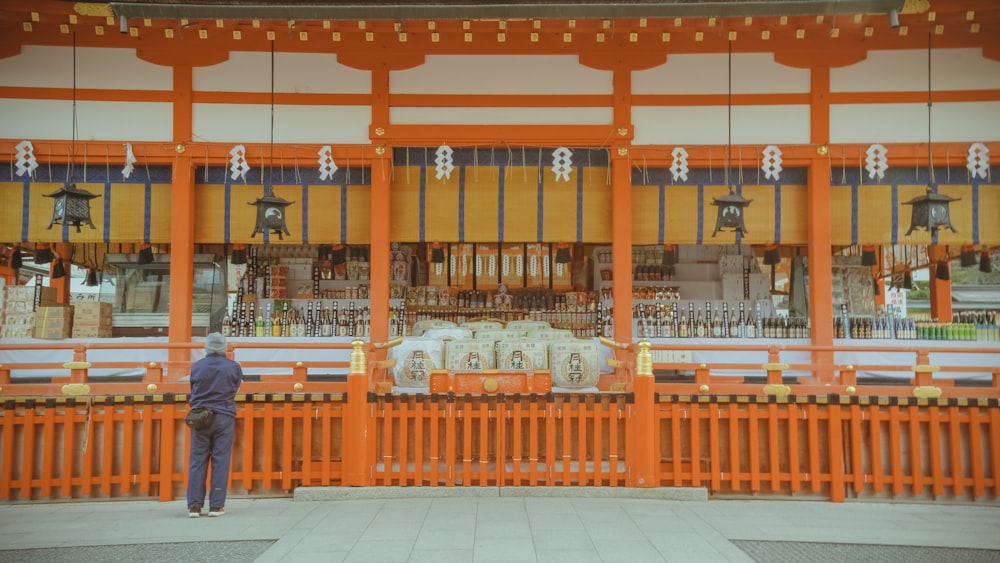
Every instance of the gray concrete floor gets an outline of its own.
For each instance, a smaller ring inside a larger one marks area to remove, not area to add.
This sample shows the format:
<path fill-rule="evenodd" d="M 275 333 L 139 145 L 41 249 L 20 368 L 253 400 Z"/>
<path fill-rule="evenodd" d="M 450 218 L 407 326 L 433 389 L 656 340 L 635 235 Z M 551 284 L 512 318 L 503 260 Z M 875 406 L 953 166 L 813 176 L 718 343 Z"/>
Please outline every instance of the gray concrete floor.
<path fill-rule="evenodd" d="M 246 499 L 229 497 L 224 518 L 188 518 L 184 502 L 124 501 L 0 504 L 0 561 L 64 561 L 107 560 L 144 561 L 426 561 L 440 562 L 530 561 L 549 562 L 630 561 L 799 561 L 803 543 L 830 544 L 844 548 L 818 561 L 876 560 L 846 549 L 850 546 L 891 548 L 877 560 L 907 560 L 893 546 L 948 548 L 934 556 L 947 561 L 1000 561 L 1000 505 L 944 504 L 750 500 L 668 500 L 648 498 L 588 497 L 586 489 L 573 491 L 576 496 L 436 496 L 422 488 L 419 495 L 384 492 L 383 497 L 347 500 Z M 796 550 L 782 551 L 788 545 L 758 544 L 744 551 L 735 541 L 792 543 Z M 121 557 L 110 550 L 140 544 L 134 557 Z M 78 549 L 85 546 L 112 546 L 92 551 Z"/>

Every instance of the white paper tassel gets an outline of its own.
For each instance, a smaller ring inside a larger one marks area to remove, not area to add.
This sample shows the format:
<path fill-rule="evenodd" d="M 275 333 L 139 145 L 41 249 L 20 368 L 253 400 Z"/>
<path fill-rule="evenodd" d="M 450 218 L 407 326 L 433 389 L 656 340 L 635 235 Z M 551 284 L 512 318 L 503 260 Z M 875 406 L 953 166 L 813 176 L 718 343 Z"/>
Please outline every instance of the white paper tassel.
<path fill-rule="evenodd" d="M 131 173 L 134 171 L 134 165 L 137 161 L 136 157 L 135 157 L 131 143 L 125 143 L 126 154 L 125 157 L 125 165 L 122 170 L 122 176 L 127 179 L 130 178 Z"/>
<path fill-rule="evenodd" d="M 30 141 L 24 140 L 16 145 L 16 176 L 22 176 L 27 173 L 30 176 L 39 165 L 33 153 L 34 149 Z"/>
<path fill-rule="evenodd" d="M 231 157 L 230 161 L 231 165 L 230 169 L 232 180 L 241 179 L 245 180 L 246 174 L 251 168 L 246 159 L 246 148 L 241 144 L 233 147 L 230 152 Z"/>
<path fill-rule="evenodd" d="M 318 160 L 320 176 L 321 180 L 331 179 L 334 173 L 338 168 L 332 156 L 332 147 L 328 145 L 320 148 L 318 152 Z"/>

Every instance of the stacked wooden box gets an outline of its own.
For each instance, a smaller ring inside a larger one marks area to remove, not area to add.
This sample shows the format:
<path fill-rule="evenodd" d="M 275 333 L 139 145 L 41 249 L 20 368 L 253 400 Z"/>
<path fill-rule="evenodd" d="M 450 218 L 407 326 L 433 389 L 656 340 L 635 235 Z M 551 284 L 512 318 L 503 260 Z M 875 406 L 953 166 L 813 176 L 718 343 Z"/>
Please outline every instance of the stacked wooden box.
<path fill-rule="evenodd" d="M 112 334 L 112 304 L 101 302 L 79 302 L 74 305 L 72 332 L 72 338 L 110 338 Z"/>

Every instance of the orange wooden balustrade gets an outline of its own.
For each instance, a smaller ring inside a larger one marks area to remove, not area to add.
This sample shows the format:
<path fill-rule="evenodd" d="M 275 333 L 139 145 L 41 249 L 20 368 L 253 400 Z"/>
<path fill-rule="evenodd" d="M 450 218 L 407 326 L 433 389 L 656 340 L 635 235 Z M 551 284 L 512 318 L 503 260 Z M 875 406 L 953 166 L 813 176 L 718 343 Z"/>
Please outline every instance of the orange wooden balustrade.
<path fill-rule="evenodd" d="M 375 401 L 376 425 L 375 448 L 376 454 L 375 485 L 473 486 L 624 486 L 626 482 L 626 396 L 623 392 L 610 394 L 486 395 L 379 395 Z"/>
<path fill-rule="evenodd" d="M 364 347 L 377 358 L 385 346 L 356 342 L 349 362 L 260 362 L 272 374 L 244 384 L 240 395 L 231 482 L 234 494 L 285 494 L 302 485 L 492 486 L 701 486 L 715 495 L 740 497 L 771 495 L 842 500 L 857 497 L 973 499 L 995 499 L 1000 491 L 1000 412 L 996 361 L 984 366 L 930 366 L 926 348 L 903 349 L 914 358 L 905 365 L 877 366 L 878 370 L 909 374 L 890 384 L 858 378 L 859 366 L 781 363 L 785 355 L 845 348 L 764 345 L 726 346 L 726 351 L 766 354 L 767 363 L 654 363 L 647 343 L 616 345 L 616 374 L 601 381 L 610 390 L 597 394 L 458 394 L 391 395 L 373 392 L 390 362 L 375 360 L 366 368 Z M 0 499 L 98 498 L 147 496 L 167 500 L 184 495 L 188 435 L 184 425 L 187 385 L 164 366 L 130 365 L 146 369 L 142 381 L 111 383 L 89 381 L 86 354 L 95 347 L 55 343 L 76 351 L 68 388 L 62 383 L 20 383 L 10 380 L 10 371 L 67 369 L 64 365 L 3 364 L 0 429 Z M 348 383 L 308 380 L 309 367 L 340 368 L 350 365 Z M 972 386 L 940 377 L 940 373 L 992 372 L 992 379 Z M 972 351 L 956 346 L 931 350 L 937 359 Z M 667 368 L 691 373 L 679 378 L 660 377 Z M 1000 347 L 973 351 L 1000 359 Z M 744 370 L 764 377 L 731 375 Z M 670 350 L 686 348 L 672 341 Z M 784 372 L 806 372 L 792 378 Z"/>

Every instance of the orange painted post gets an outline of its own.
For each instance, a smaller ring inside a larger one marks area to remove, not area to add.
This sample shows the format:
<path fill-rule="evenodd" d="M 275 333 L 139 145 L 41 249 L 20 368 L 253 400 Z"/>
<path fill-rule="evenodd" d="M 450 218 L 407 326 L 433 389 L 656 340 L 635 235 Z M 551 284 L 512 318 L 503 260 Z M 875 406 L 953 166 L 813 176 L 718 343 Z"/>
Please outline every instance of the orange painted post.
<path fill-rule="evenodd" d="M 372 416 L 369 400 L 369 380 L 365 350 L 365 342 L 361 340 L 353 340 L 349 372 L 347 379 L 347 394 L 343 425 L 344 429 L 343 444 L 345 472 L 344 484 L 348 486 L 362 486 L 371 484 L 372 476 L 372 461 L 368 456 L 368 442 L 372 421 Z"/>
<path fill-rule="evenodd" d="M 791 403 L 788 406 L 788 422 L 787 437 L 788 448 L 790 491 L 793 495 L 801 489 L 801 480 L 802 478 L 799 455 L 800 448 L 799 427 L 799 415 L 800 411 L 797 404 Z"/>
<path fill-rule="evenodd" d="M 399 428 L 397 440 L 398 444 L 398 458 L 399 474 L 397 484 L 401 486 L 405 486 L 409 485 L 410 476 L 409 471 L 409 453 L 408 449 L 409 433 L 409 400 L 406 396 L 399 399 L 399 406 L 397 418 L 399 419 Z M 422 441 L 422 438 L 414 441 L 418 443 Z"/>
<path fill-rule="evenodd" d="M 815 156 L 810 163 L 808 171 L 807 210 L 809 218 L 807 222 L 807 242 L 809 272 L 809 311 L 812 345 L 829 346 L 833 344 L 832 261 L 832 219 L 830 202 L 831 198 L 831 165 L 828 157 L 830 134 L 830 67 L 816 66 L 810 69 L 810 120 L 811 142 L 817 147 Z M 833 363 L 833 353 L 825 351 L 813 352 L 813 363 L 820 365 L 814 376 L 823 383 L 833 379 L 833 370 L 825 366 Z"/>
<path fill-rule="evenodd" d="M 422 396 L 415 401 L 414 420 L 414 449 L 413 453 L 415 472 L 413 477 L 415 486 L 422 486 L 424 483 L 424 448 L 426 437 L 424 429 L 426 416 L 425 399 Z"/>
<path fill-rule="evenodd" d="M 961 424 L 962 412 L 957 406 L 950 406 L 947 410 L 947 417 L 949 428 L 949 443 L 950 447 L 949 456 L 951 464 L 952 485 L 953 483 L 952 493 L 954 496 L 959 497 L 965 494 L 965 482 L 962 451 Z"/>
<path fill-rule="evenodd" d="M 904 486 L 904 478 L 902 468 L 902 458 L 900 436 L 900 410 L 897 405 L 888 406 L 889 414 L 888 420 L 889 424 L 889 438 L 887 446 L 890 448 L 890 467 L 892 483 L 892 491 L 894 495 L 898 495 L 902 494 Z"/>
<path fill-rule="evenodd" d="M 747 404 L 747 422 L 748 420 L 747 446 L 749 457 L 750 487 L 754 494 L 760 490 L 760 469 L 759 448 L 760 442 L 759 438 L 758 419 L 758 405 L 754 403 Z"/>
<path fill-rule="evenodd" d="M 281 404 L 282 438 L 281 449 L 281 466 L 280 470 L 281 478 L 281 487 L 286 492 L 290 492 L 292 488 L 293 464 L 292 466 L 293 432 L 294 420 L 296 416 L 295 412 L 292 407 L 293 403 L 289 401 L 283 401 Z"/>
<path fill-rule="evenodd" d="M 102 459 L 101 470 L 101 486 L 100 490 L 102 495 L 109 496 L 112 492 L 112 482 L 114 467 L 115 443 L 115 407 L 112 399 L 108 399 L 103 406 L 101 413 L 101 424 L 103 432 L 103 442 L 101 445 Z"/>
<path fill-rule="evenodd" d="M 54 404 L 54 400 L 46 400 L 43 413 L 42 444 L 43 448 L 42 455 L 42 462 L 40 478 L 40 497 L 44 499 L 49 499 L 51 495 L 54 477 L 53 472 L 54 465 L 53 460 L 56 448 L 55 439 L 56 409 Z"/>
<path fill-rule="evenodd" d="M 863 493 L 864 488 L 865 478 L 862 447 L 863 443 L 862 427 L 862 413 L 860 405 L 852 404 L 849 409 L 850 423 L 850 442 L 851 466 L 853 477 L 853 491 L 857 494 Z"/>
<path fill-rule="evenodd" d="M 495 485 L 502 486 L 507 484 L 507 475 L 506 466 L 508 455 L 506 446 L 507 442 L 507 422 L 509 419 L 509 414 L 505 397 L 502 396 L 497 399 L 495 416 L 496 424 L 496 447 L 494 459 L 496 460 L 496 470 Z"/>
<path fill-rule="evenodd" d="M 446 485 L 450 487 L 455 485 L 457 476 L 458 461 L 457 456 L 456 431 L 457 419 L 460 415 L 460 410 L 454 395 L 449 394 L 445 417 L 445 455 Z"/>
<path fill-rule="evenodd" d="M 622 414 L 626 409 L 621 400 L 616 403 L 616 409 L 609 417 L 609 452 L 610 450 L 609 461 L 611 470 L 609 480 L 611 486 L 621 486 L 622 476 L 620 467 L 619 444 L 619 433 L 621 426 Z"/>
<path fill-rule="evenodd" d="M 632 199 L 631 168 L 628 156 L 629 148 L 623 146 L 611 149 L 612 187 L 612 269 L 614 282 L 612 290 L 614 303 L 620 304 L 613 310 L 614 333 L 613 338 L 619 342 L 631 342 L 633 337 L 632 332 L 632 314 L 631 307 L 626 305 L 632 302 Z"/>
<path fill-rule="evenodd" d="M 992 473 L 992 478 L 995 496 L 1000 495 L 1000 409 L 994 407 L 989 409 L 989 438 Z"/>
<path fill-rule="evenodd" d="M 806 406 L 807 420 L 807 446 L 809 454 L 809 479 L 812 492 L 820 492 L 821 488 L 821 477 L 822 471 L 819 458 L 820 441 L 819 438 L 819 421 L 818 408 L 816 404 L 810 404 Z"/>
<path fill-rule="evenodd" d="M 471 486 L 472 482 L 472 435 L 473 423 L 475 416 L 471 396 L 468 396 L 459 403 L 460 406 L 456 414 L 462 425 L 462 486 L 467 487 Z"/>
<path fill-rule="evenodd" d="M 733 492 L 739 492 L 742 487 L 742 478 L 740 452 L 741 445 L 739 428 L 740 424 L 740 419 L 739 406 L 734 402 L 729 402 L 726 411 L 729 449 L 729 463 L 731 487 Z"/>
<path fill-rule="evenodd" d="M 555 431 L 557 419 L 556 409 L 554 403 L 550 400 L 546 405 L 544 420 L 545 426 L 545 485 L 550 486 L 555 486 L 556 450 L 556 435 Z"/>
<path fill-rule="evenodd" d="M 62 421 L 63 430 L 62 443 L 62 461 L 60 486 L 60 497 L 69 499 L 72 495 L 72 485 L 75 466 L 74 462 L 76 447 L 76 434 L 75 430 L 76 420 L 76 410 L 75 399 L 70 398 L 66 401 Z M 0 489 L 0 498 L 6 497 Z"/>
<path fill-rule="evenodd" d="M 787 442 L 782 443 L 779 439 L 779 435 L 778 428 L 780 417 L 777 404 L 772 403 L 767 405 L 767 440 L 769 457 L 768 461 L 771 478 L 771 489 L 774 493 L 780 490 L 780 477 L 781 473 L 780 460 L 780 450 L 795 447 Z"/>
<path fill-rule="evenodd" d="M 312 448 L 312 443 L 313 419 L 312 412 L 315 407 L 315 403 L 310 400 L 306 402 L 302 403 L 301 420 L 302 418 L 302 443 L 300 473 L 300 486 L 307 486 L 312 484 L 312 474 L 313 472 L 312 459 L 314 455 Z"/>
<path fill-rule="evenodd" d="M 274 461 L 273 457 L 274 435 L 274 414 L 273 403 L 269 400 L 263 404 L 262 420 L 263 418 L 263 432 L 262 447 L 260 453 L 262 472 L 262 486 L 264 490 L 270 490 L 272 486 L 272 481 L 274 477 Z"/>
<path fill-rule="evenodd" d="M 935 244 L 928 246 L 929 270 L 930 277 L 929 284 L 930 316 L 944 323 L 952 322 L 952 313 L 951 276 L 944 280 L 937 278 L 937 268 L 951 268 L 950 264 L 939 265 L 942 260 L 947 260 L 947 247 Z"/>
<path fill-rule="evenodd" d="M 252 396 L 247 395 L 244 400 L 242 409 L 237 415 L 242 415 L 243 423 L 243 435 L 242 439 L 243 449 L 243 488 L 248 491 L 253 490 L 254 474 L 255 448 L 252 446 L 255 442 L 255 421 L 257 412 Z"/>
<path fill-rule="evenodd" d="M 587 429 L 591 411 L 589 406 L 593 405 L 593 395 L 588 395 L 583 397 L 576 396 L 576 409 L 577 417 L 576 422 L 578 429 L 578 452 L 576 456 L 578 465 L 578 486 L 584 486 L 588 484 L 587 466 L 588 456 Z"/>
<path fill-rule="evenodd" d="M 937 406 L 928 407 L 928 434 L 927 438 L 929 447 L 929 459 L 931 475 L 932 494 L 936 497 L 944 494 L 944 483 L 942 459 L 941 444 L 941 439 L 940 408 Z"/>
<path fill-rule="evenodd" d="M 672 486 L 684 486 L 683 469 L 683 454 L 681 446 L 681 405 L 671 402 L 668 407 L 668 422 L 670 426 L 671 442 L 671 461 L 674 469 Z M 653 440 L 654 447 L 654 451 L 658 452 L 660 440 L 657 435 Z M 659 435 L 659 424 L 654 424 L 654 432 Z M 659 466 L 659 459 L 654 462 Z M 693 453 L 691 458 L 693 464 Z"/>
<path fill-rule="evenodd" d="M 51 277 L 51 273 L 58 261 L 54 258 L 50 264 L 50 287 L 55 288 L 57 296 L 56 297 L 57 302 L 61 304 L 69 304 L 71 276 L 70 274 L 72 259 L 72 245 L 67 243 L 52 244 L 52 249 L 58 256 L 63 261 L 63 265 L 66 271 L 66 275 L 61 278 L 55 278 Z"/>
<path fill-rule="evenodd" d="M 845 498 L 844 465 L 844 451 L 842 427 L 841 423 L 842 407 L 838 404 L 829 404 L 826 409 L 829 414 L 828 425 L 828 451 L 830 470 L 830 497 L 833 502 L 844 502 Z"/>
<path fill-rule="evenodd" d="M 84 439 L 87 447 L 82 450 L 81 475 L 80 479 L 81 487 L 81 494 L 84 498 L 91 494 L 93 483 L 93 465 L 96 440 L 95 435 L 95 431 L 96 423 L 91 422 L 85 425 L 85 435 Z M 88 418 L 92 421 L 96 419 L 97 415 L 95 406 L 92 399 L 88 407 Z M 166 440 L 161 439 L 161 443 Z"/>
<path fill-rule="evenodd" d="M 377 467 L 375 472 L 378 477 L 375 479 L 375 483 L 387 486 L 395 484 L 392 479 L 393 475 L 392 469 L 393 463 L 393 442 L 394 407 L 390 396 L 381 403 L 381 410 L 378 411 L 378 418 L 382 420 L 382 443 L 381 462 L 382 468 L 380 472 Z"/>
<path fill-rule="evenodd" d="M 131 401 L 134 398 L 130 396 L 127 403 L 123 406 L 122 421 L 122 443 L 120 464 L 121 468 L 120 481 L 120 491 L 123 496 L 130 496 L 134 473 L 132 467 L 133 453 L 136 446 L 135 437 L 135 408 Z"/>
<path fill-rule="evenodd" d="M 690 434 L 689 438 L 692 473 L 691 485 L 695 487 L 701 486 L 702 473 L 701 472 L 701 431 L 700 426 L 701 414 L 701 410 L 698 404 L 693 402 L 686 405 L 690 414 Z"/>
<path fill-rule="evenodd" d="M 968 430 L 968 441 L 969 447 L 968 460 L 972 470 L 973 488 L 973 494 L 975 498 L 983 497 L 985 493 L 985 480 L 982 461 L 983 454 L 981 445 L 980 410 L 978 406 L 970 406 L 967 411 L 969 419 Z"/>
<path fill-rule="evenodd" d="M 23 449 L 21 463 L 20 496 L 20 500 L 27 500 L 32 498 L 32 483 L 34 475 L 35 449 L 37 442 L 35 428 L 35 400 L 29 400 L 32 402 L 25 402 L 24 411 L 24 420 L 22 428 L 22 447 Z"/>
<path fill-rule="evenodd" d="M 656 466 L 659 460 L 659 443 L 654 441 L 656 420 L 655 381 L 653 374 L 651 346 L 647 340 L 643 340 L 638 343 L 634 384 L 634 404 L 635 414 L 631 421 L 631 425 L 634 437 L 633 441 L 635 458 L 631 473 L 632 477 L 628 486 L 637 487 L 654 487 L 659 485 L 656 478 Z M 678 463 L 680 459 L 675 459 L 673 463 Z M 617 303 L 629 303 L 623 300 Z M 677 424 L 672 419 L 671 424 Z"/>
<path fill-rule="evenodd" d="M 571 453 L 572 449 L 571 439 L 572 435 L 572 401 L 575 397 L 564 397 L 557 412 L 557 416 L 561 419 L 562 433 L 561 455 L 562 473 L 562 485 L 567 486 L 571 484 L 571 475 L 570 471 L 572 462 L 572 457 Z"/>
<path fill-rule="evenodd" d="M 598 396 L 596 400 L 592 403 L 594 407 L 593 438 L 592 442 L 594 474 L 592 483 L 596 486 L 604 486 L 603 464 L 605 451 L 603 444 L 603 435 L 604 421 L 610 411 L 608 397 L 606 396 Z"/>
<path fill-rule="evenodd" d="M 720 451 L 719 422 L 721 415 L 719 411 L 718 404 L 713 402 L 708 405 L 709 433 L 710 471 L 711 477 L 711 492 L 719 491 L 721 487 L 721 462 Z"/>
<path fill-rule="evenodd" d="M 881 406 L 875 404 L 871 404 L 868 409 L 869 419 L 869 435 L 870 449 L 868 453 L 872 477 L 873 492 L 877 494 L 883 492 L 884 473 L 882 462 Z"/>
<path fill-rule="evenodd" d="M 191 341 L 192 304 L 194 266 L 194 214 L 195 168 L 193 151 L 189 145 L 193 137 L 193 107 L 192 103 L 193 75 L 191 66 L 174 66 L 173 71 L 173 137 L 176 154 L 172 167 L 171 189 L 170 270 L 170 296 L 168 341 L 172 343 L 185 343 Z M 189 349 L 171 348 L 168 352 L 170 374 L 179 377 L 186 374 L 191 357 Z"/>
<path fill-rule="evenodd" d="M 430 405 L 429 444 L 429 461 L 430 465 L 429 478 L 429 482 L 431 486 L 438 486 L 440 478 L 441 448 L 439 437 L 441 412 L 440 407 L 441 402 L 440 398 L 432 396 Z"/>
<path fill-rule="evenodd" d="M 524 410 L 522 408 L 522 402 L 521 397 L 516 397 L 512 409 L 512 417 L 513 423 L 512 434 L 512 454 L 511 452 L 513 471 L 513 486 L 521 486 L 525 484 L 522 481 L 522 456 L 524 451 L 524 447 L 522 439 Z"/>
<path fill-rule="evenodd" d="M 912 481 L 912 493 L 917 496 L 923 494 L 924 484 L 922 461 L 923 456 L 920 418 L 919 411 L 919 407 L 911 404 L 907 409 L 907 413 L 909 420 L 909 430 L 910 470 Z"/>
<path fill-rule="evenodd" d="M 139 483 L 139 492 L 147 494 L 150 492 L 150 482 L 152 473 L 153 445 L 154 408 L 152 404 L 147 403 L 142 410 L 140 417 L 142 440 L 142 447 L 140 460 Z"/>

